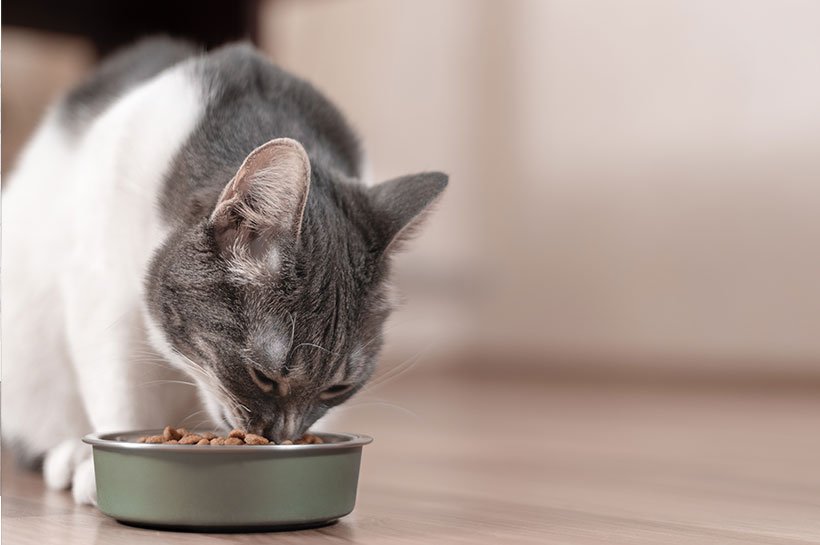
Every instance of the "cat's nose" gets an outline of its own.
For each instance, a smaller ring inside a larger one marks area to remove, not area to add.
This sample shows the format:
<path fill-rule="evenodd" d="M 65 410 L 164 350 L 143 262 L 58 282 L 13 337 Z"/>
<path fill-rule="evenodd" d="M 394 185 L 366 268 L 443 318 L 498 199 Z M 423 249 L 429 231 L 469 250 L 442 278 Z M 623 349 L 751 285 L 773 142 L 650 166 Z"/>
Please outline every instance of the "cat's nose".
<path fill-rule="evenodd" d="M 301 419 L 295 412 L 281 412 L 272 425 L 268 436 L 278 443 L 288 439 L 295 440 L 299 438 L 300 434 Z"/>
<path fill-rule="evenodd" d="M 289 413 L 285 415 L 283 431 L 286 438 L 294 440 L 300 438 L 297 437 L 301 423 L 301 419 L 294 413 Z"/>

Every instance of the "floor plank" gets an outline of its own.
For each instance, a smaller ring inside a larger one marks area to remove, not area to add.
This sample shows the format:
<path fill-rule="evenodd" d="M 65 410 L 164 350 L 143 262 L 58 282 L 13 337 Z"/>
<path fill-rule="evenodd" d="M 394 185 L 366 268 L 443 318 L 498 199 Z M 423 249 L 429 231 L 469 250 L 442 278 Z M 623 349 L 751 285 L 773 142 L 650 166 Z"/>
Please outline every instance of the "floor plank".
<path fill-rule="evenodd" d="M 820 396 L 805 392 L 688 391 L 683 389 L 493 381 L 435 380 L 409 377 L 353 402 L 339 417 L 339 429 L 370 433 L 377 440 L 365 449 L 356 511 L 333 526 L 300 532 L 232 534 L 169 533 L 126 527 L 90 508 L 74 506 L 68 493 L 44 491 L 40 477 L 14 469 L 10 456 L 3 456 L 3 542 L 16 544 L 233 543 L 409 543 L 464 544 L 500 543 L 635 544 L 741 544 L 794 545 L 820 542 Z"/>

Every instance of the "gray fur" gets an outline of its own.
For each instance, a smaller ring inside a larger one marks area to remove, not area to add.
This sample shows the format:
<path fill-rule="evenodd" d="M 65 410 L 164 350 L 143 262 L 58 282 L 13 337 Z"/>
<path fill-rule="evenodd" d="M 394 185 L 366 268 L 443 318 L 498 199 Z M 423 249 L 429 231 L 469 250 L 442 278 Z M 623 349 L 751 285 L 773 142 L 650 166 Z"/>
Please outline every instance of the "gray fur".
<path fill-rule="evenodd" d="M 104 109 L 127 91 L 172 66 L 199 53 L 201 49 L 188 42 L 167 37 L 158 36 L 145 39 L 106 58 L 96 71 L 83 83 L 75 88 L 64 97 L 60 109 L 64 124 L 75 131 L 80 132 L 89 121 L 97 117 Z"/>
<path fill-rule="evenodd" d="M 176 158 L 158 204 L 173 233 L 155 255 L 146 277 L 147 307 L 174 349 L 213 372 L 234 397 L 251 411 L 248 415 L 234 406 L 223 406 L 226 420 L 276 439 L 299 436 L 330 407 L 341 403 L 358 391 L 372 374 L 382 342 L 382 325 L 392 309 L 385 293 L 391 254 L 446 186 L 447 177 L 440 173 L 418 174 L 369 188 L 359 183 L 361 155 L 357 139 L 337 109 L 307 83 L 275 67 L 248 46 L 228 46 L 195 61 L 207 101 L 205 118 Z M 269 140 L 284 137 L 296 139 L 305 149 L 310 160 L 309 190 L 298 235 L 284 232 L 272 237 L 258 237 L 252 242 L 266 251 L 277 251 L 279 265 L 265 268 L 250 281 L 238 279 L 232 271 L 237 266 L 230 248 L 220 244 L 223 224 L 210 221 L 220 195 L 250 152 Z M 348 383 L 352 388 L 329 400 L 327 388 Z M 297 423 L 287 430 L 287 419 Z"/>
<path fill-rule="evenodd" d="M 45 455 L 40 452 L 34 452 L 26 445 L 24 441 L 18 438 L 4 438 L 4 452 L 7 448 L 14 458 L 15 466 L 19 468 L 34 472 L 38 472 L 42 471 L 43 464 Z"/>
<path fill-rule="evenodd" d="M 169 223 L 181 220 L 188 224 L 195 222 L 212 209 L 217 197 L 251 150 L 275 137 L 290 137 L 300 142 L 306 149 L 313 165 L 318 162 L 350 178 L 359 178 L 361 152 L 358 141 L 338 110 L 308 83 L 289 74 L 273 65 L 248 45 L 232 45 L 220 49 L 199 60 L 196 70 L 202 79 L 203 92 L 208 96 L 207 115 L 178 156 L 161 199 L 161 209 Z"/>

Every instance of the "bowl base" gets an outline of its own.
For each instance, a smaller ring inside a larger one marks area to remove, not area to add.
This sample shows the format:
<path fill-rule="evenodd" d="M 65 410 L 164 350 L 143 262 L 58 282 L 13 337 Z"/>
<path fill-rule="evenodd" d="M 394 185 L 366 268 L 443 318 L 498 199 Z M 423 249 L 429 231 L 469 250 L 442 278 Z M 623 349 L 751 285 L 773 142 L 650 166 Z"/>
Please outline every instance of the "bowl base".
<path fill-rule="evenodd" d="M 328 526 L 336 523 L 339 518 L 305 523 L 297 523 L 240 525 L 236 526 L 224 525 L 195 525 L 155 523 L 140 521 L 133 521 L 121 519 L 114 519 L 120 523 L 127 526 L 163 531 L 197 533 L 255 533 L 278 532 L 305 530 Z"/>

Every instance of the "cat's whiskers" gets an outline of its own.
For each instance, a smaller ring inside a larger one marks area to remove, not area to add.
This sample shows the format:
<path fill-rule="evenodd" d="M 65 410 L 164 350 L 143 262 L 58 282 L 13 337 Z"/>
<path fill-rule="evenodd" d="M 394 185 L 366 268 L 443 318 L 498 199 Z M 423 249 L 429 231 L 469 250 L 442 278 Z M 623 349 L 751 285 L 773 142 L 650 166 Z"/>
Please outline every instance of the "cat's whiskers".
<path fill-rule="evenodd" d="M 299 344 L 291 349 L 290 353 L 292 354 L 295 350 L 303 346 L 307 346 L 316 348 L 324 351 L 334 356 L 339 356 L 339 353 L 329 350 L 317 344 L 305 342 Z"/>
<path fill-rule="evenodd" d="M 216 396 L 220 398 L 228 401 L 227 405 L 235 405 L 244 409 L 245 411 L 250 412 L 250 409 L 244 405 L 220 383 L 218 378 L 210 372 L 204 369 L 202 369 L 205 375 L 208 377 L 210 386 L 215 386 L 220 395 Z"/>
<path fill-rule="evenodd" d="M 370 392 L 379 387 L 407 372 L 414 366 L 424 357 L 430 353 L 434 346 L 431 342 L 427 347 L 423 348 L 400 363 L 391 368 L 381 375 L 376 377 L 363 387 L 360 391 L 364 393 Z"/>
<path fill-rule="evenodd" d="M 207 386 L 213 395 L 223 400 L 227 399 L 230 402 L 225 405 L 240 407 L 250 414 L 251 410 L 243 404 L 219 382 L 218 378 L 202 366 L 198 364 L 185 355 L 175 349 L 175 353 L 180 356 L 182 363 L 191 369 L 200 373 L 205 378 L 204 382 Z"/>
<path fill-rule="evenodd" d="M 417 354 L 419 355 L 409 357 L 401 363 L 392 368 L 372 381 L 363 388 L 364 392 L 371 392 L 404 374 L 409 371 L 420 361 L 424 354 Z"/>
<path fill-rule="evenodd" d="M 245 359 L 254 366 L 260 369 L 265 368 L 261 364 L 252 357 L 252 350 L 249 348 L 242 348 L 241 351 Z"/>
<path fill-rule="evenodd" d="M 144 382 L 139 385 L 142 387 L 151 385 L 162 384 L 180 384 L 192 386 L 196 387 L 197 385 L 196 383 L 178 380 L 154 380 L 150 381 Z"/>
<path fill-rule="evenodd" d="M 374 335 L 363 344 L 361 345 L 360 349 L 362 350 L 374 342 L 386 336 L 390 332 L 396 329 L 400 326 L 404 326 L 413 321 L 405 319 L 401 321 L 395 321 L 391 322 L 388 326 L 383 327 L 380 332 Z M 420 319 L 415 320 L 420 322 Z"/>
<path fill-rule="evenodd" d="M 292 323 L 292 328 L 288 351 L 290 352 L 293 345 L 295 333 L 295 319 L 290 311 L 287 311 Z"/>
<path fill-rule="evenodd" d="M 244 409 L 247 413 L 251 412 L 249 408 L 237 400 L 218 383 L 218 379 L 215 377 L 211 377 L 214 382 L 208 381 L 203 383 L 203 386 L 208 390 L 210 394 L 217 398 L 222 404 L 227 406 L 232 413 L 234 407 Z M 217 388 L 213 388 L 214 383 L 216 384 Z"/>
<path fill-rule="evenodd" d="M 409 409 L 396 404 L 381 400 L 362 400 L 364 401 L 345 404 L 340 406 L 336 410 L 336 412 L 342 412 L 357 408 L 373 406 L 382 406 L 398 410 L 417 419 L 421 419 L 421 416 Z"/>
<path fill-rule="evenodd" d="M 165 370 L 172 371 L 176 373 L 180 373 L 180 370 L 165 358 L 155 353 L 141 353 L 132 351 L 129 357 L 129 364 L 136 366 L 151 366 L 161 368 Z"/>
<path fill-rule="evenodd" d="M 158 365 L 162 365 L 169 368 L 173 368 L 173 365 L 164 358 L 158 355 L 145 353 L 146 354 L 132 352 L 129 356 L 129 361 L 133 363 L 137 363 L 150 362 L 155 363 Z"/>
<path fill-rule="evenodd" d="M 200 419 L 188 427 L 192 428 L 191 429 L 191 430 L 195 430 L 200 429 L 203 424 L 209 424 L 209 427 L 213 427 L 213 423 L 211 419 L 210 418 L 206 418 L 204 419 Z M 180 425 L 179 427 L 185 427 L 181 425 Z"/>
<path fill-rule="evenodd" d="M 186 422 L 193 417 L 203 413 L 204 412 L 206 412 L 206 409 L 200 409 L 190 414 L 181 420 L 177 426 L 178 427 L 183 427 Z"/>

